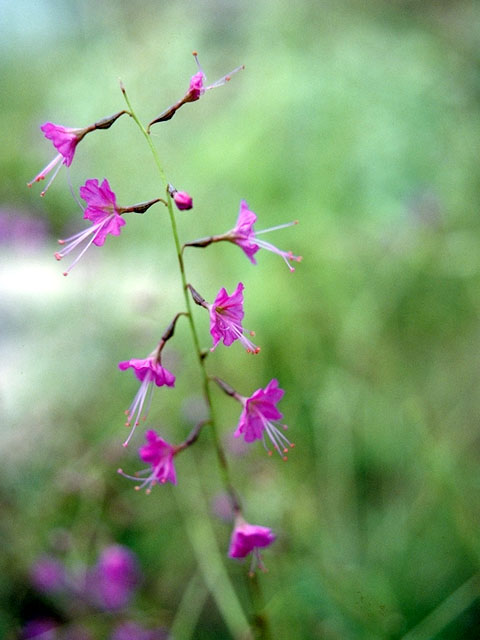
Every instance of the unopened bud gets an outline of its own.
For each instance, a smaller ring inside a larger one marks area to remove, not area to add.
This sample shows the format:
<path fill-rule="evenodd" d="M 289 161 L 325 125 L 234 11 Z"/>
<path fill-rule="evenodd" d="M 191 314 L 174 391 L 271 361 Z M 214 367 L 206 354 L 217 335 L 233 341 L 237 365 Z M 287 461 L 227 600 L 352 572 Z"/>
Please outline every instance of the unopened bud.
<path fill-rule="evenodd" d="M 191 197 L 187 192 L 183 191 L 178 191 L 174 194 L 173 199 L 176 205 L 179 210 L 188 210 L 193 208 L 193 201 Z"/>

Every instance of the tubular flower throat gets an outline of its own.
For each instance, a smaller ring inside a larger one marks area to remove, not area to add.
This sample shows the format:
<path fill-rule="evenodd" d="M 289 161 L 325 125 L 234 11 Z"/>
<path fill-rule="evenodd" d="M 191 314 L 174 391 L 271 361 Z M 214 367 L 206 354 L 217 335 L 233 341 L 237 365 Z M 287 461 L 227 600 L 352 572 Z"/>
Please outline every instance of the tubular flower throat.
<path fill-rule="evenodd" d="M 213 351 L 222 339 L 225 346 L 230 346 L 234 341 L 239 340 L 248 353 L 257 353 L 261 350 L 246 337 L 242 324 L 244 314 L 243 307 L 243 291 L 244 287 L 243 283 L 239 283 L 233 294 L 230 297 L 224 287 L 221 289 L 212 304 L 205 303 L 210 313 L 210 330 L 213 340 L 213 346 L 210 351 Z M 253 332 L 248 333 L 253 336 Z"/>
<path fill-rule="evenodd" d="M 84 230 L 79 232 L 68 238 L 59 240 L 59 244 L 63 246 L 62 250 L 54 254 L 56 259 L 60 260 L 87 240 L 85 245 L 73 262 L 63 274 L 66 276 L 83 256 L 92 243 L 102 247 L 108 234 L 116 236 L 120 235 L 121 227 L 125 225 L 125 221 L 121 216 L 119 208 L 117 207 L 115 194 L 105 178 L 100 186 L 98 179 L 89 179 L 80 189 L 80 195 L 87 204 L 82 218 L 92 221 L 93 225 Z"/>
<path fill-rule="evenodd" d="M 258 389 L 248 398 L 236 394 L 236 398 L 242 403 L 243 409 L 234 436 L 237 438 L 243 435 L 245 442 L 249 443 L 260 439 L 270 456 L 273 452 L 268 449 L 265 439 L 265 433 L 272 443 L 275 450 L 286 460 L 289 449 L 295 446 L 287 439 L 283 432 L 288 427 L 277 422 L 282 419 L 283 415 L 275 406 L 283 397 L 285 391 L 278 387 L 277 379 L 272 379 L 264 389 Z"/>

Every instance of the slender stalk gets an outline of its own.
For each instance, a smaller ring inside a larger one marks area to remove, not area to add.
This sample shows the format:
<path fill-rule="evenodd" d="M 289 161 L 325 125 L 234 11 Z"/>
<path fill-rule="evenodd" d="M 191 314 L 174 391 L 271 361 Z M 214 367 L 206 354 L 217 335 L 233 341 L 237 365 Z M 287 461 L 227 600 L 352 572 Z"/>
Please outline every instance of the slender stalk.
<path fill-rule="evenodd" d="M 149 146 L 167 193 L 167 206 L 180 272 L 186 309 L 197 358 L 201 369 L 203 389 L 210 415 L 210 430 L 218 460 L 223 483 L 232 500 L 234 506 L 238 507 L 238 499 L 229 478 L 228 464 L 217 431 L 213 405 L 209 383 L 209 377 L 206 370 L 203 353 L 200 344 L 198 334 L 193 317 L 191 300 L 188 291 L 188 287 L 182 253 L 182 247 L 180 243 L 171 197 L 168 191 L 168 181 L 156 149 L 151 138 L 135 113 L 122 84 L 121 89 L 128 106 L 130 114 L 142 132 Z"/>
<path fill-rule="evenodd" d="M 178 262 L 187 315 L 196 354 L 201 372 L 203 390 L 210 416 L 205 425 L 208 424 L 220 470 L 222 482 L 231 500 L 233 511 L 237 512 L 242 511 L 239 500 L 231 482 L 227 460 L 219 438 L 210 386 L 210 379 L 205 366 L 205 355 L 201 348 L 198 334 L 193 317 L 192 306 L 182 254 L 183 248 L 179 240 L 178 231 L 172 203 L 172 198 L 168 189 L 169 184 L 158 154 L 149 134 L 136 115 L 124 88 L 121 83 L 121 89 L 129 109 L 129 113 L 145 137 L 166 190 L 167 194 L 167 206 Z M 257 609 L 258 598 L 252 598 L 252 604 L 255 612 L 253 624 L 256 629 L 258 638 L 270 638 L 267 622 L 264 615 L 256 613 Z M 199 539 L 193 536 L 194 547 L 199 551 L 198 561 L 203 570 L 208 584 L 217 594 L 217 590 L 214 586 L 216 581 L 212 579 L 212 571 L 205 564 Z M 218 558 L 216 570 L 224 577 L 233 601 L 241 612 L 242 608 L 236 596 L 235 592 L 225 569 L 221 569 L 222 565 Z M 212 557 L 216 554 L 210 554 L 210 564 L 212 564 Z M 222 599 L 218 597 L 217 602 L 222 603 Z"/>

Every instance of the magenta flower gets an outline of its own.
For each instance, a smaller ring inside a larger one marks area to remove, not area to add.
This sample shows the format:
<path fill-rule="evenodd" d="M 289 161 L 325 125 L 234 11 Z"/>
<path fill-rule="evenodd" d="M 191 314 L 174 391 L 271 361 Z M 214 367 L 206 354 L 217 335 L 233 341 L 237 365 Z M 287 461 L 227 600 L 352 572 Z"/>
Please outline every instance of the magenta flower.
<path fill-rule="evenodd" d="M 193 208 L 193 201 L 191 197 L 187 192 L 183 191 L 176 191 L 173 196 L 173 199 L 176 205 L 179 210 L 189 210 Z"/>
<path fill-rule="evenodd" d="M 73 262 L 63 274 L 67 275 L 85 253 L 92 243 L 102 247 L 108 234 L 119 236 L 122 227 L 125 223 L 117 206 L 115 193 L 111 189 L 106 178 L 100 186 L 97 179 L 89 179 L 80 189 L 80 195 L 87 204 L 83 217 L 93 222 L 92 226 L 68 238 L 59 240 L 59 244 L 65 245 L 62 250 L 54 254 L 56 259 L 60 260 L 89 238 L 86 244 Z"/>
<path fill-rule="evenodd" d="M 45 189 L 40 193 L 43 197 L 56 176 L 62 164 L 69 167 L 72 163 L 77 145 L 82 139 L 91 129 L 91 127 L 83 128 L 70 128 L 48 122 L 40 127 L 47 139 L 51 140 L 58 153 L 55 157 L 28 185 L 30 187 L 34 183 L 45 179 L 46 175 L 56 167 L 56 169 Z"/>
<path fill-rule="evenodd" d="M 259 439 L 263 441 L 264 446 L 271 455 L 265 441 L 265 432 L 271 441 L 275 450 L 285 459 L 288 452 L 288 447 L 293 448 L 294 444 L 288 440 L 279 427 L 286 431 L 287 425 L 276 426 L 276 422 L 282 419 L 283 415 L 275 406 L 283 397 L 285 391 L 278 387 L 277 379 L 272 379 L 264 389 L 258 389 L 248 398 L 235 394 L 236 399 L 240 401 L 243 407 L 237 428 L 233 435 L 238 438 L 243 434 L 245 442 L 249 443 Z"/>
<path fill-rule="evenodd" d="M 192 52 L 198 68 L 198 72 L 191 78 L 190 82 L 189 89 L 186 95 L 190 97 L 188 101 L 197 101 L 206 91 L 223 85 L 230 80 L 232 75 L 237 72 L 244 69 L 244 65 L 239 66 L 229 73 L 222 77 L 211 85 L 205 87 L 204 83 L 206 80 L 206 76 L 198 60 L 197 52 Z"/>
<path fill-rule="evenodd" d="M 252 575 L 256 565 L 263 571 L 266 570 L 262 562 L 259 549 L 269 546 L 275 541 L 276 537 L 269 528 L 257 525 L 252 525 L 248 523 L 241 517 L 237 516 L 235 526 L 231 537 L 228 555 L 231 558 L 244 558 L 250 553 L 252 553 L 252 563 L 250 569 L 250 574 Z"/>
<path fill-rule="evenodd" d="M 123 361 L 118 364 L 119 369 L 123 371 L 129 368 L 133 369 L 136 377 L 141 383 L 140 387 L 132 403 L 129 408 L 125 413 L 127 417 L 126 427 L 132 426 L 130 433 L 123 446 L 127 446 L 140 420 L 146 420 L 150 406 L 154 385 L 159 387 L 164 386 L 174 387 L 175 381 L 175 376 L 160 364 L 155 351 L 148 357 L 144 359 L 131 359 L 127 361 Z M 144 410 L 145 402 L 146 406 Z"/>
<path fill-rule="evenodd" d="M 84 128 L 70 128 L 48 122 L 42 125 L 40 128 L 47 139 L 51 140 L 58 153 L 55 157 L 28 185 L 30 188 L 34 182 L 38 182 L 42 180 L 56 167 L 53 175 L 49 181 L 46 188 L 40 193 L 43 197 L 56 176 L 62 164 L 68 167 L 72 164 L 77 144 L 84 138 L 86 134 L 95 130 L 102 130 L 110 128 L 115 121 L 128 112 L 123 110 L 113 115 L 106 117 Z"/>
<path fill-rule="evenodd" d="M 30 576 L 32 583 L 39 592 L 52 593 L 61 590 L 65 585 L 65 570 L 63 565 L 60 561 L 53 557 L 45 555 L 41 557 L 35 562 L 30 571 Z"/>
<path fill-rule="evenodd" d="M 189 88 L 184 97 L 177 102 L 150 122 L 147 128 L 148 133 L 151 126 L 156 123 L 170 120 L 175 114 L 180 107 L 189 102 L 197 101 L 206 91 L 223 85 L 230 80 L 232 75 L 240 70 L 244 69 L 244 64 L 238 67 L 215 82 L 211 85 L 205 86 L 206 76 L 198 60 L 197 52 L 193 52 L 194 57 L 199 71 L 191 77 Z"/>
<path fill-rule="evenodd" d="M 210 351 L 213 351 L 222 339 L 225 346 L 229 346 L 238 339 L 249 353 L 257 353 L 261 350 L 248 339 L 242 326 L 242 322 L 244 314 L 243 307 L 243 293 L 244 285 L 240 282 L 235 291 L 230 297 L 224 287 L 218 292 L 217 296 L 212 304 L 205 303 L 210 313 L 210 330 L 213 340 L 213 346 Z M 253 331 L 248 333 L 254 335 Z"/>
<path fill-rule="evenodd" d="M 255 232 L 253 227 L 257 219 L 256 214 L 248 208 L 246 201 L 242 200 L 240 204 L 240 208 L 236 226 L 223 237 L 225 239 L 239 246 L 244 252 L 253 264 L 257 264 L 254 255 L 261 247 L 281 256 L 287 265 L 291 272 L 296 271 L 289 261 L 301 262 L 301 256 L 295 256 L 290 252 L 283 251 L 271 244 L 258 238 L 258 235 L 297 224 L 297 221 L 295 221 L 260 231 Z"/>
<path fill-rule="evenodd" d="M 119 468 L 118 473 L 127 478 L 133 480 L 142 482 L 135 489 L 140 490 L 147 486 L 146 492 L 150 494 L 152 487 L 159 483 L 164 484 L 168 481 L 175 485 L 177 484 L 176 473 L 173 459 L 179 449 L 168 443 L 164 440 L 153 430 L 148 430 L 145 435 L 148 444 L 142 446 L 139 450 L 140 458 L 152 467 L 136 473 L 134 477 L 126 474 Z"/>
<path fill-rule="evenodd" d="M 91 570 L 88 580 L 89 585 L 92 590 L 93 600 L 103 609 L 111 610 L 123 608 L 128 604 L 139 581 L 140 574 L 135 554 L 126 547 L 121 545 L 113 545 L 104 549 L 95 567 Z"/>

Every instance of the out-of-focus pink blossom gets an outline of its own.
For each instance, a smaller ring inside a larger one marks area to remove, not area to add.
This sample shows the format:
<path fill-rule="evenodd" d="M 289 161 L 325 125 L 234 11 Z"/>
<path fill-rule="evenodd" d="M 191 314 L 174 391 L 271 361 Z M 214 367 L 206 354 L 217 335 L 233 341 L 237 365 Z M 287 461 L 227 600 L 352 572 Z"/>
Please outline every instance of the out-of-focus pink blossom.
<path fill-rule="evenodd" d="M 139 581 L 140 575 L 136 556 L 130 549 L 121 545 L 112 545 L 103 550 L 95 567 L 91 570 L 88 582 L 92 591 L 91 596 L 95 603 L 102 608 L 108 610 L 115 610 L 123 608 L 129 603 Z"/>
<path fill-rule="evenodd" d="M 60 590 L 64 587 L 65 579 L 65 569 L 62 563 L 57 559 L 51 556 L 46 555 L 37 559 L 33 565 L 30 572 L 30 577 L 33 585 L 39 592 L 52 593 Z"/>
<path fill-rule="evenodd" d="M 40 640 L 57 640 L 58 636 L 57 634 L 58 624 L 51 619 L 43 618 L 41 619 L 35 619 L 28 622 L 23 628 L 21 634 L 22 640 L 32 640 L 37 637 Z"/>
<path fill-rule="evenodd" d="M 252 562 L 249 573 L 253 573 L 256 565 L 262 570 L 266 570 L 260 556 L 259 549 L 269 546 L 275 541 L 276 537 L 270 529 L 262 526 L 249 524 L 242 517 L 237 517 L 234 529 L 232 533 L 228 554 L 230 558 L 245 558 L 248 554 L 252 553 Z"/>

